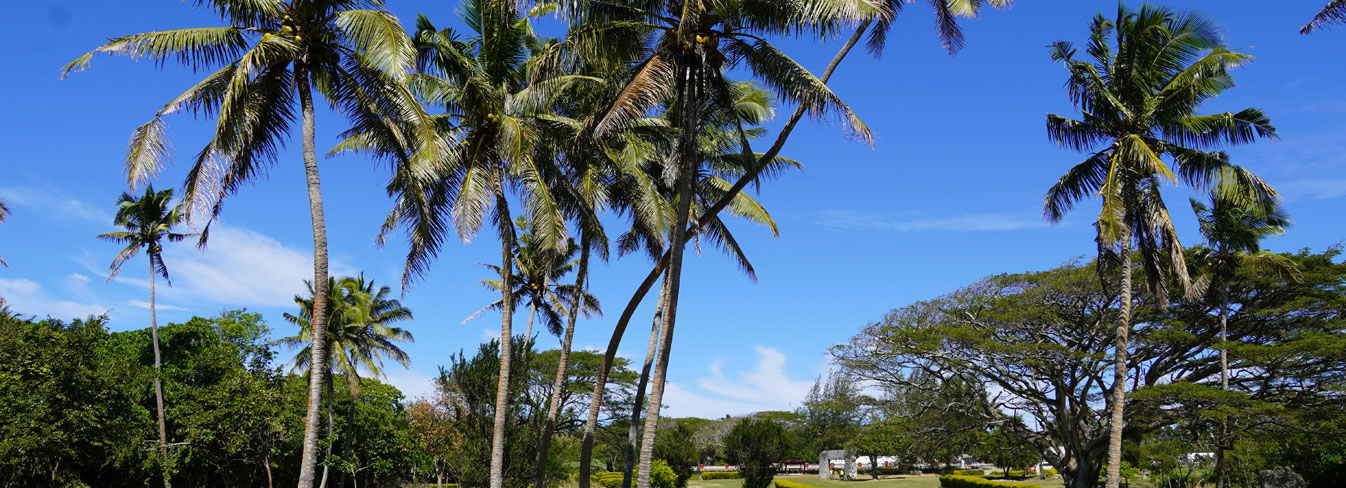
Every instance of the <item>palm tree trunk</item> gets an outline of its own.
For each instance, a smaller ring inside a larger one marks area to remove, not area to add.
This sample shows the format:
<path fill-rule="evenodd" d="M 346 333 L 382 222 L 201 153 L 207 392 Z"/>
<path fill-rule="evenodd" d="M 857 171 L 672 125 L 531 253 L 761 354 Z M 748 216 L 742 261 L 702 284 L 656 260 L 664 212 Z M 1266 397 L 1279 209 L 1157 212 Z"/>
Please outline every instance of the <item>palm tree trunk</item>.
<path fill-rule="evenodd" d="M 1106 483 L 1106 488 L 1119 488 L 1120 482 L 1121 453 L 1126 389 L 1128 350 L 1128 341 L 1131 313 L 1132 290 L 1131 263 L 1131 245 L 1129 233 L 1123 232 L 1120 256 L 1121 262 L 1119 318 L 1117 326 L 1113 368 L 1114 372 L 1111 410 L 1109 454 Z"/>
<path fill-rule="evenodd" d="M 331 447 L 330 439 L 334 429 L 333 405 L 334 391 L 334 387 L 332 377 L 330 373 L 327 375 L 325 400 L 326 408 L 326 436 L 329 440 L 326 451 L 325 458 L 322 464 L 323 468 L 319 488 L 325 488 L 329 475 L 330 466 L 327 458 L 331 457 Z M 309 371 L 312 371 L 312 366 Z"/>
<path fill-rule="evenodd" d="M 328 278 L 327 239 L 315 145 L 315 129 L 313 101 L 306 67 L 301 63 L 296 63 L 294 73 L 302 110 L 302 135 L 303 153 L 314 241 L 313 315 L 311 321 L 312 333 L 310 381 L 300 470 L 298 488 L 312 488 L 317 455 L 317 438 L 320 420 L 320 401 L 325 369 L 317 366 L 326 355 L 325 330 Z"/>
<path fill-rule="evenodd" d="M 265 470 L 267 477 L 267 488 L 273 488 L 273 481 L 272 472 L 269 461 L 269 455 L 264 460 L 264 464 Z"/>
<path fill-rule="evenodd" d="M 1228 301 L 1229 280 L 1223 280 L 1220 295 L 1220 337 L 1221 347 L 1220 351 L 1221 381 L 1221 387 L 1226 392 L 1230 390 L 1227 351 L 1228 342 L 1227 335 Z M 1222 419 L 1221 424 L 1220 436 L 1217 442 L 1215 464 L 1214 468 L 1217 488 L 1226 488 L 1228 484 L 1226 469 L 1225 449 L 1228 436 L 1228 419 Z"/>
<path fill-rule="evenodd" d="M 525 336 L 527 338 L 532 338 L 532 333 L 535 315 L 537 310 L 537 299 L 531 300 L 530 309 Z M 542 285 L 542 290 L 538 292 L 544 297 L 547 292 L 547 288 L 549 280 L 549 277 L 544 275 L 544 279 Z"/>
<path fill-rule="evenodd" d="M 343 459 L 348 460 L 353 460 L 353 430 L 357 404 L 359 398 L 357 393 L 359 386 L 360 379 L 357 371 L 351 371 L 351 381 L 353 386 L 349 388 L 351 398 L 343 436 Z M 337 486 L 345 486 L 344 480 L 348 477 L 343 472 L 341 483 Z"/>
<path fill-rule="evenodd" d="M 663 311 L 667 301 L 669 277 L 665 273 L 658 304 L 652 325 L 645 358 L 635 394 L 629 426 L 622 488 L 630 488 L 636 459 L 636 450 L 639 437 L 639 421 L 651 370 L 658 351 L 660 327 L 662 322 Z"/>
<path fill-rule="evenodd" d="M 164 487 L 171 488 L 171 477 L 167 460 L 167 442 L 165 412 L 163 403 L 161 358 L 160 353 L 157 323 L 155 287 L 156 278 L 154 265 L 155 259 L 148 259 L 150 266 L 150 300 L 152 345 L 155 371 L 154 382 L 159 441 L 158 449 L 162 472 Z"/>
<path fill-rule="evenodd" d="M 497 211 L 500 217 L 500 236 L 502 248 L 502 276 L 503 280 L 502 295 L 502 315 L 500 349 L 501 357 L 495 404 L 490 471 L 490 488 L 503 488 L 503 474 L 505 423 L 507 415 L 510 385 L 510 374 L 512 331 L 513 295 L 511 279 L 513 274 L 513 254 L 512 246 L 515 240 L 507 202 L 501 184 L 501 175 L 497 175 L 495 184 Z"/>
<path fill-rule="evenodd" d="M 669 264 L 671 250 L 664 254 L 634 292 L 612 332 L 604 357 L 604 361 L 596 377 L 582 438 L 578 488 L 590 488 L 592 454 L 600 409 L 607 378 L 626 328 L 637 307 Z M 778 155 L 792 131 L 805 113 L 806 107 L 799 107 L 785 124 L 772 147 L 759 159 L 756 167 L 742 177 L 714 204 L 697 221 L 705 222 L 727 206 L 729 202 L 751 182 L 763 168 Z M 820 79 L 825 84 L 873 22 L 871 18 L 861 23 L 852 36 L 833 57 Z"/>
<path fill-rule="evenodd" d="M 675 327 L 680 288 L 680 278 L 687 234 L 687 224 L 690 218 L 693 185 L 696 179 L 700 156 L 697 143 L 701 127 L 703 103 L 704 66 L 696 59 L 684 69 L 683 77 L 685 81 L 681 91 L 683 106 L 683 122 L 679 137 L 679 154 L 680 164 L 677 189 L 678 206 L 676 221 L 670 232 L 670 258 L 668 270 L 668 291 L 662 317 L 661 344 L 649 401 L 650 406 L 645 420 L 644 433 L 639 458 L 638 488 L 649 488 L 653 448 L 659 419 Z M 689 57 L 698 55 L 694 52 L 683 55 Z"/>
<path fill-rule="evenodd" d="M 546 488 L 546 467 L 551 438 L 560 409 L 561 393 L 565 381 L 568 358 L 573 342 L 574 331 L 585 292 L 585 282 L 590 252 L 590 240 L 588 232 L 581 232 L 581 255 L 575 283 L 575 299 L 568 314 L 566 327 L 562 341 L 557 371 L 553 384 L 547 416 L 539 440 L 537 452 L 538 456 L 534 469 L 534 488 Z"/>

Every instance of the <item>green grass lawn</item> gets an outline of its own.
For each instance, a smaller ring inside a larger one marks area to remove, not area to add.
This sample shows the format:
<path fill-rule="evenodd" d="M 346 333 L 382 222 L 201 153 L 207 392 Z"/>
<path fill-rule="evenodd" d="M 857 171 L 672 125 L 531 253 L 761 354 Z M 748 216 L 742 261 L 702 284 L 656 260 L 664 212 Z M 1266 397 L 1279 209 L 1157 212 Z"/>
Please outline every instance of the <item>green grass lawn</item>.
<path fill-rule="evenodd" d="M 873 480 L 867 477 L 862 480 L 848 481 L 822 480 L 815 475 L 794 475 L 790 476 L 779 476 L 778 479 L 784 479 L 821 488 L 935 488 L 939 487 L 938 476 L 934 475 L 908 476 L 886 476 L 879 480 Z M 742 488 L 742 480 L 716 480 L 704 481 L 694 478 L 688 482 L 688 488 Z M 1063 487 L 1061 479 L 1049 480 L 1042 480 L 1030 479 L 1023 482 L 1037 486 L 1050 487 Z"/>

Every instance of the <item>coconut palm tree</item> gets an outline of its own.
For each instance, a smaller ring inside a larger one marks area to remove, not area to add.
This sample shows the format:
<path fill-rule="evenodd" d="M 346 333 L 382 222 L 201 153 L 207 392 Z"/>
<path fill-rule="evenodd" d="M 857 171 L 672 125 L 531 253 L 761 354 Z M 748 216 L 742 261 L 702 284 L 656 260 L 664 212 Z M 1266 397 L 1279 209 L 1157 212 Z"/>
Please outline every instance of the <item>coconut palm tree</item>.
<path fill-rule="evenodd" d="M 1218 186 L 1237 202 L 1264 201 L 1275 196 L 1274 190 L 1251 173 L 1230 163 L 1228 155 L 1214 149 L 1277 136 L 1268 118 L 1258 108 L 1208 115 L 1197 114 L 1200 105 L 1234 85 L 1230 70 L 1250 60 L 1251 56 L 1232 51 L 1222 44 L 1214 25 L 1199 15 L 1143 5 L 1139 12 L 1120 7 L 1114 20 L 1098 14 L 1091 23 L 1087 54 L 1093 61 L 1078 60 L 1072 44 L 1063 41 L 1052 44 L 1051 58 L 1064 64 L 1069 75 L 1067 86 L 1071 99 L 1083 115 L 1078 119 L 1048 114 L 1047 135 L 1056 144 L 1089 154 L 1085 160 L 1072 168 L 1046 193 L 1044 215 L 1050 222 L 1059 222 L 1078 202 L 1096 194 L 1103 200 L 1096 222 L 1101 277 L 1118 271 L 1120 306 L 1117 326 L 1112 390 L 1108 403 L 1111 427 L 1107 487 L 1118 487 L 1132 296 L 1132 263 L 1135 256 L 1144 266 L 1148 283 L 1161 307 L 1166 303 L 1165 283 L 1178 282 L 1185 294 L 1191 290 L 1182 248 L 1159 191 L 1165 183 L 1180 183 L 1200 190 Z"/>
<path fill-rule="evenodd" d="M 532 337 L 532 327 L 536 316 L 540 311 L 547 330 L 558 337 L 562 334 L 562 315 L 566 313 L 566 302 L 573 302 L 573 297 L 578 293 L 582 300 L 580 311 L 588 318 L 601 311 L 597 298 L 570 285 L 553 282 L 577 268 L 576 256 L 579 252 L 579 246 L 572 241 L 568 241 L 564 250 L 560 252 L 548 243 L 538 242 L 534 239 L 526 219 L 519 217 L 514 221 L 518 231 L 517 243 L 514 249 L 515 255 L 516 272 L 511 279 L 514 289 L 511 294 L 516 306 L 519 301 L 526 301 L 529 305 L 528 327 L 524 337 Z M 481 280 L 486 287 L 498 292 L 502 291 L 504 279 Z M 503 300 L 496 300 L 473 314 L 468 321 L 486 310 L 500 310 L 503 306 Z M 502 272 L 499 266 L 483 264 L 498 276 Z"/>
<path fill-rule="evenodd" d="M 1217 191 L 1210 193 L 1210 206 L 1193 198 L 1190 204 L 1198 219 L 1205 246 L 1197 250 L 1196 259 L 1209 274 L 1201 279 L 1201 284 L 1215 296 L 1219 304 L 1220 336 L 1220 376 L 1222 390 L 1229 390 L 1227 322 L 1229 314 L 1229 288 L 1239 270 L 1263 270 L 1286 274 L 1297 280 L 1300 272 L 1293 261 L 1280 255 L 1261 250 L 1260 241 L 1269 236 L 1283 234 L 1290 224 L 1290 218 L 1274 200 L 1253 205 L 1240 205 Z M 1228 431 L 1227 422 L 1222 422 L 1220 439 L 1217 445 L 1215 471 L 1217 486 L 1221 488 L 1229 486 L 1225 462 L 1225 443 Z"/>
<path fill-rule="evenodd" d="M 409 367 L 410 357 L 396 344 L 400 342 L 415 342 L 411 332 L 389 325 L 412 319 L 412 312 L 397 300 L 390 298 L 391 290 L 387 285 L 376 289 L 373 280 L 366 281 L 362 273 L 359 277 L 329 278 L 329 304 L 325 332 L 327 336 L 326 360 L 322 361 L 326 379 L 327 432 L 330 437 L 333 431 L 332 403 L 333 399 L 332 371 L 340 372 L 346 378 L 351 396 L 350 413 L 346 420 L 346 433 L 343 437 L 344 450 L 348 459 L 353 447 L 351 433 L 353 413 L 359 397 L 361 368 L 375 377 L 386 377 L 383 358 L 391 359 L 405 367 Z M 314 298 L 315 289 L 307 280 L 308 296 L 295 296 L 295 302 L 300 308 L 298 315 L 284 313 L 284 319 L 300 328 L 298 334 L 280 340 L 280 344 L 300 348 L 292 362 L 293 371 L 307 371 L 312 375 L 312 345 Z M 320 486 L 325 486 L 329 467 L 325 462 Z"/>
<path fill-rule="evenodd" d="M 189 218 L 198 209 L 206 213 L 201 242 L 207 239 L 210 223 L 219 215 L 224 198 L 266 174 L 266 169 L 275 163 L 298 110 L 302 125 L 301 138 L 314 240 L 315 327 L 319 332 L 326 326 L 327 240 L 315 146 L 314 90 L 355 119 L 384 117 L 404 119 L 424 128 L 425 140 L 433 140 L 430 121 L 397 81 L 412 65 L 415 53 L 397 18 L 382 8 L 382 0 L 204 0 L 199 2 L 219 14 L 225 25 L 151 32 L 119 37 L 64 66 L 62 76 L 85 69 L 97 52 L 152 59 L 158 65 L 174 60 L 196 70 L 210 70 L 211 74 L 160 109 L 152 119 L 133 132 L 125 169 L 132 188 L 156 175 L 169 155 L 162 117 L 185 110 L 218 121 L 207 145 L 197 155 L 184 185 Z M 313 483 L 322 378 L 322 372 L 311 375 L 299 484 L 306 488 Z M 317 333 L 312 348 L 315 358 L 325 355 L 324 334 Z"/>
<path fill-rule="evenodd" d="M 1318 28 L 1328 24 L 1346 22 L 1346 0 L 1331 0 L 1305 25 L 1300 29 L 1300 33 L 1306 35 Z"/>
<path fill-rule="evenodd" d="M 151 338 L 155 369 L 154 383 L 159 440 L 159 454 L 161 458 L 167 455 L 167 439 L 162 387 L 162 372 L 156 313 L 155 281 L 161 275 L 171 287 L 168 271 L 162 257 L 162 241 L 178 242 L 195 235 L 173 232 L 174 227 L 180 224 L 183 218 L 182 205 L 172 205 L 173 189 L 168 189 L 156 192 L 151 185 L 147 185 L 144 194 L 138 198 L 130 193 L 122 193 L 117 201 L 118 210 L 114 217 L 114 225 L 126 230 L 99 234 L 99 239 L 125 245 L 110 264 L 109 282 L 119 273 L 123 264 L 143 250 L 148 259 L 151 279 L 149 283 L 151 322 Z M 166 464 L 163 472 L 165 488 L 172 485 Z"/>
<path fill-rule="evenodd" d="M 501 242 L 501 303 L 514 303 L 514 251 L 515 235 L 507 188 L 515 188 L 535 240 L 560 250 L 566 245 L 568 232 L 566 215 L 550 185 L 557 161 L 550 153 L 540 150 L 545 116 L 552 113 L 559 97 L 575 84 L 594 80 L 576 75 L 542 76 L 528 60 L 546 44 L 532 31 L 531 20 L 555 7 L 543 3 L 530 12 L 521 12 L 519 2 L 464 1 L 459 8 L 470 35 L 463 40 L 453 29 L 438 29 L 425 17 L 418 18 L 415 34 L 419 72 L 410 79 L 412 89 L 425 104 L 445 109 L 435 120 L 440 133 L 434 140 L 454 141 L 438 152 L 434 161 L 417 161 L 407 155 L 424 152 L 424 139 L 405 137 L 406 129 L 401 124 L 373 121 L 356 127 L 334 151 L 363 151 L 393 162 L 397 168 L 389 191 L 397 200 L 383 228 L 382 236 L 404 224 L 411 244 L 403 279 L 404 287 L 427 270 L 452 227 L 464 242 L 474 237 L 489 217 Z M 513 307 L 501 307 L 501 360 L 495 411 L 507 411 L 510 376 Z M 490 475 L 491 488 L 503 486 L 505 417 L 495 417 Z"/>
<path fill-rule="evenodd" d="M 10 213 L 9 209 L 6 202 L 2 199 L 0 199 L 0 223 L 3 223 Z M 4 267 L 8 267 L 7 262 L 2 258 L 0 258 L 0 265 L 3 265 Z"/>

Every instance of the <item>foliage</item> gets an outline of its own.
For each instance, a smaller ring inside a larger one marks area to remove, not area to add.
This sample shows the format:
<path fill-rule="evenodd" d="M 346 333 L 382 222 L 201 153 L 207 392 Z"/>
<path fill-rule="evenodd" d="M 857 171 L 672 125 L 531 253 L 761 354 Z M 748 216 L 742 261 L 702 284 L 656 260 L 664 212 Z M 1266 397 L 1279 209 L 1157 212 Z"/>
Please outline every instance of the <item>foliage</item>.
<path fill-rule="evenodd" d="M 1116 294 L 1101 288 L 1092 264 L 1071 263 L 1049 271 L 993 276 L 938 298 L 894 310 L 833 352 L 849 373 L 879 385 L 929 391 L 933 396 L 920 400 L 930 408 L 941 408 L 938 383 L 927 384 L 893 373 L 915 369 L 936 371 L 998 389 L 983 408 L 964 410 L 989 422 L 1001 420 L 1003 411 L 1018 410 L 1046 428 L 1033 432 L 1004 422 L 1006 431 L 1034 446 L 1048 462 L 1062 470 L 1068 486 L 1092 486 L 1104 459 L 1107 431 L 1097 409 L 1109 385 L 1099 381 L 1110 368 L 1108 319 L 1117 305 Z M 1235 312 L 1229 318 L 1231 393 L 1221 392 L 1218 383 L 1218 327 L 1214 327 L 1216 304 L 1204 297 L 1173 302 L 1167 310 L 1137 306 L 1135 342 L 1131 344 L 1130 377 L 1138 386 L 1127 406 L 1128 438 L 1137 439 L 1167 427 L 1195 422 L 1208 424 L 1226 416 L 1241 416 L 1264 428 L 1246 431 L 1249 436 L 1285 435 L 1273 425 L 1307 425 L 1290 413 L 1296 409 L 1331 418 L 1331 396 L 1346 376 L 1346 365 L 1328 359 L 1346 348 L 1345 325 L 1338 312 L 1346 306 L 1346 264 L 1337 263 L 1340 252 L 1334 249 L 1321 253 L 1281 254 L 1302 270 L 1299 282 L 1280 274 L 1242 268 L 1235 276 L 1228 293 Z M 1137 303 L 1154 303 L 1140 290 Z"/>
<path fill-rule="evenodd" d="M 842 449 L 858 434 L 864 419 L 863 407 L 867 401 L 855 381 L 848 376 L 839 372 L 832 372 L 825 378 L 819 378 L 815 383 L 796 412 L 800 418 L 799 433 L 801 458 L 808 459 L 815 457 L 820 451 Z"/>
<path fill-rule="evenodd" d="M 1019 488 L 1035 486 L 1027 483 L 1019 483 L 989 480 L 985 478 L 974 476 L 948 475 L 941 475 L 939 478 L 939 486 L 942 488 Z"/>
<path fill-rule="evenodd" d="M 776 479 L 772 481 L 776 488 L 816 488 L 810 485 L 789 480 L 785 479 Z"/>
<path fill-rule="evenodd" d="M 986 474 L 985 470 L 979 469 L 970 469 L 966 470 L 954 470 L 952 475 L 963 476 L 982 476 Z"/>
<path fill-rule="evenodd" d="M 737 465 L 744 478 L 744 488 L 765 488 L 769 486 L 775 473 L 772 463 L 778 462 L 789 451 L 792 441 L 790 433 L 779 423 L 767 419 L 747 418 L 740 422 L 730 431 L 725 441 L 730 463 Z"/>
<path fill-rule="evenodd" d="M 672 429 L 660 429 L 656 435 L 654 453 L 655 458 L 665 461 L 676 475 L 676 488 L 685 488 L 688 481 L 694 473 L 694 468 L 698 465 L 699 455 L 693 439 L 694 434 L 690 426 L 682 422 L 678 422 Z"/>
<path fill-rule="evenodd" d="M 743 479 L 743 474 L 738 471 L 710 471 L 701 473 L 700 478 L 704 480 L 739 479 Z"/>

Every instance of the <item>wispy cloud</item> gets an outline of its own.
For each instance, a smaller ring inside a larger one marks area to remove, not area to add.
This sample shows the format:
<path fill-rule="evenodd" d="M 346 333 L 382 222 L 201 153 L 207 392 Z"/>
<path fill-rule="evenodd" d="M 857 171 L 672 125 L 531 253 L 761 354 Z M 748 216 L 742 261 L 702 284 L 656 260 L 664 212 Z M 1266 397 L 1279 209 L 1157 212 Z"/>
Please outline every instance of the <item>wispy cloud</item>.
<path fill-rule="evenodd" d="M 826 210 L 818 213 L 815 220 L 816 224 L 831 230 L 865 230 L 895 232 L 914 232 L 933 231 L 956 232 L 1001 231 L 1043 228 L 1049 226 L 1039 215 L 1012 213 L 966 213 L 950 216 L 933 216 L 918 212 L 872 213 L 849 210 Z"/>
<path fill-rule="evenodd" d="M 25 208 L 39 210 L 44 217 L 60 219 L 73 219 L 111 224 L 113 217 L 112 213 L 102 208 L 92 205 L 62 191 L 55 189 L 26 186 L 24 187 L 0 187 L 0 194 L 4 195 L 11 203 Z"/>
<path fill-rule="evenodd" d="M 28 315 L 49 316 L 62 319 L 82 318 L 92 315 L 100 315 L 111 311 L 112 307 L 95 303 L 78 302 L 55 297 L 50 294 L 38 283 L 27 279 L 0 279 L 0 297 L 4 297 L 6 305 L 18 313 Z"/>
<path fill-rule="evenodd" d="M 155 303 L 154 308 L 161 311 L 190 311 L 190 309 L 188 308 L 172 305 L 161 303 Z M 142 300 L 129 300 L 127 303 L 132 306 L 143 309 L 148 310 L 150 309 L 150 303 Z"/>
<path fill-rule="evenodd" d="M 678 416 L 718 417 L 725 415 L 739 415 L 758 411 L 791 409 L 800 403 L 812 385 L 812 380 L 807 378 L 794 379 L 785 372 L 787 356 L 775 348 L 760 345 L 753 347 L 759 358 L 752 369 L 726 373 L 723 360 L 713 360 L 708 366 L 708 374 L 696 380 L 693 388 L 679 384 L 670 384 L 665 393 L 664 404 L 668 405 L 669 415 Z"/>
<path fill-rule="evenodd" d="M 1278 189 L 1285 198 L 1291 200 L 1307 199 L 1312 200 L 1332 199 L 1346 196 L 1346 179 L 1319 179 L 1315 180 L 1304 180 L 1292 181 L 1278 185 Z"/>

